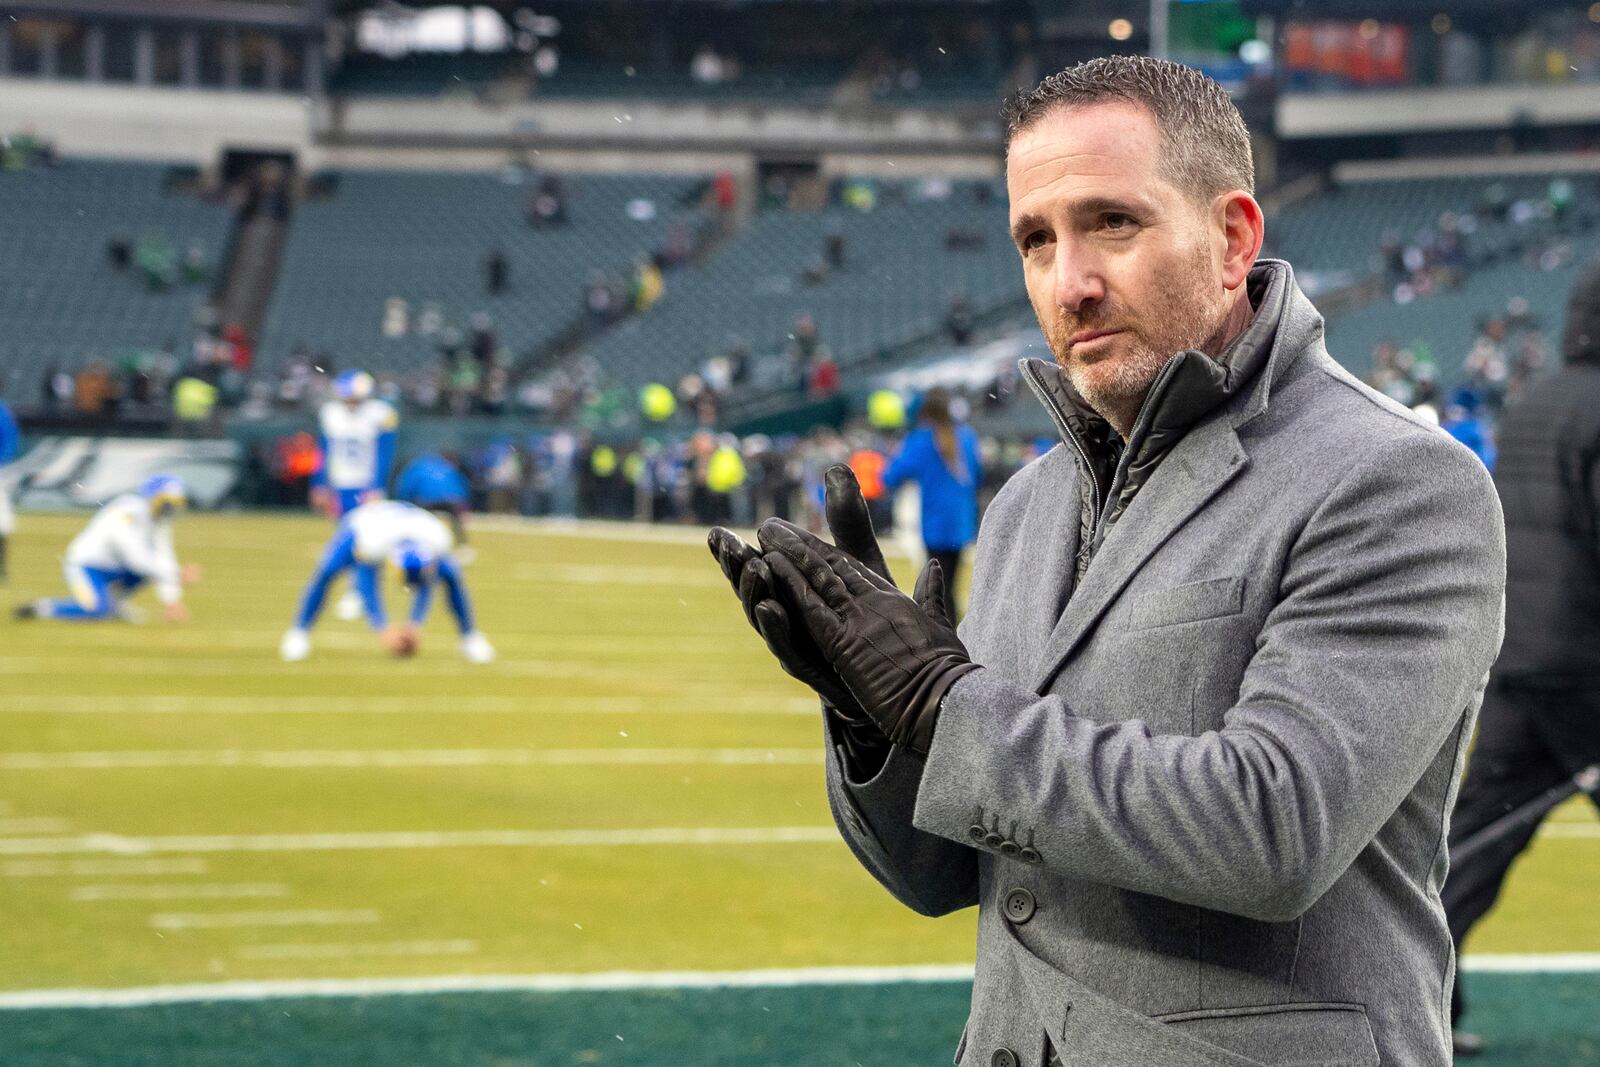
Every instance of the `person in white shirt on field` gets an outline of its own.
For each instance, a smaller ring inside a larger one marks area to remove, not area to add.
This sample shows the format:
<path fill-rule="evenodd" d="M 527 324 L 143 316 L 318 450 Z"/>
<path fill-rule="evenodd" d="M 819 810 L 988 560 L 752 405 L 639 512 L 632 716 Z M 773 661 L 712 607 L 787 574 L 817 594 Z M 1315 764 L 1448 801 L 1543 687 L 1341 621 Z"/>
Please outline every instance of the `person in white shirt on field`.
<path fill-rule="evenodd" d="M 357 370 L 340 373 L 333 381 L 334 398 L 323 404 L 318 413 L 319 439 L 324 462 L 313 477 L 310 499 L 314 509 L 337 521 L 361 504 L 384 498 L 394 463 L 399 416 L 393 406 L 374 397 L 375 381 L 370 374 Z M 334 612 L 340 619 L 353 620 L 361 616 L 360 597 L 351 589 L 339 601 Z"/>
<path fill-rule="evenodd" d="M 382 644 L 396 656 L 410 656 L 417 650 L 420 626 L 431 606 L 435 585 L 443 584 L 460 633 L 462 654 L 473 663 L 486 663 L 494 658 L 494 649 L 475 626 L 471 605 L 459 564 L 452 554 L 453 538 L 446 524 L 422 508 L 404 502 L 379 500 L 357 506 L 344 517 L 305 591 L 293 626 L 283 637 L 279 651 L 285 661 L 305 660 L 311 649 L 310 632 L 322 607 L 329 585 L 341 573 L 350 569 L 368 622 L 381 636 Z M 386 565 L 394 568 L 413 591 L 412 607 L 406 623 L 389 624 L 381 598 L 381 571 Z"/>
<path fill-rule="evenodd" d="M 126 602 L 131 595 L 146 585 L 153 586 L 169 623 L 187 622 L 188 612 L 182 600 L 183 586 L 200 580 L 198 565 L 180 566 L 174 549 L 171 520 L 188 505 L 188 490 L 177 476 L 159 475 L 149 478 L 137 492 L 121 495 L 104 505 L 68 547 L 63 568 L 71 597 L 59 599 L 42 599 L 17 606 L 17 618 L 92 621 L 116 619 L 134 621 L 135 617 Z"/>

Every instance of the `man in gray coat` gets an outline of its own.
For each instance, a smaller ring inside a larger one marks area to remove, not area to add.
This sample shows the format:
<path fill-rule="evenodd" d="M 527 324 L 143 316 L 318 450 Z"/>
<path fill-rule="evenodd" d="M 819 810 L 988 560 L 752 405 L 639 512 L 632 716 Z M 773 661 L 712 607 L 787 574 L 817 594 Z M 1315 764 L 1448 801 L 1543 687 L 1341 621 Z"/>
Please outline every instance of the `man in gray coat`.
<path fill-rule="evenodd" d="M 829 515 L 838 548 L 774 519 L 760 527 L 761 551 L 714 530 L 711 546 L 778 661 L 825 698 L 830 802 L 842 834 L 863 865 L 907 906 L 930 916 L 979 905 L 976 980 L 957 1063 L 992 1067 L 1205 1065 L 1442 1066 L 1450 1061 L 1448 1004 L 1455 958 L 1440 902 L 1448 818 L 1486 675 L 1501 638 L 1504 555 L 1500 512 L 1487 471 L 1467 450 L 1347 374 L 1324 351 L 1321 320 L 1283 262 L 1256 262 L 1263 233 L 1244 124 L 1224 91 L 1196 71 L 1150 58 L 1113 56 L 1049 77 L 1009 106 L 1007 175 L 1013 232 L 1029 294 L 1056 360 L 1023 368 L 1064 442 L 1013 477 L 983 518 L 969 608 L 959 638 L 940 607 L 942 575 L 931 563 L 910 599 L 891 585 L 847 472 L 831 472 Z"/>

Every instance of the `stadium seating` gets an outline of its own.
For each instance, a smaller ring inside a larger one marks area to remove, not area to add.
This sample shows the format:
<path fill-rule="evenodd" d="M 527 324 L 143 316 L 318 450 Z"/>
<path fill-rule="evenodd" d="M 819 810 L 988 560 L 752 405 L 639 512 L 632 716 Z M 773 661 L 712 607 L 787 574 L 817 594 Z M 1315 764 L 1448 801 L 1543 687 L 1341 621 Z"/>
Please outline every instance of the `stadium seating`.
<path fill-rule="evenodd" d="M 464 331 L 477 310 L 491 314 L 501 343 L 519 356 L 561 333 L 582 311 L 582 285 L 590 269 L 622 272 L 637 254 L 655 251 L 675 219 L 693 219 L 693 208 L 684 205 L 705 182 L 704 178 L 640 175 L 563 177 L 568 224 L 534 229 L 525 223 L 525 205 L 535 186 L 526 174 L 355 171 L 341 175 L 335 196 L 298 207 L 259 347 L 265 364 L 276 365 L 299 341 L 332 355 L 340 364 L 397 370 L 413 369 L 436 362 L 436 338 L 413 333 L 388 339 L 381 333 L 386 300 L 405 299 L 413 327 L 426 304 L 436 304 L 446 325 Z M 495 297 L 486 293 L 484 259 L 496 246 L 504 249 L 510 264 L 509 290 Z M 649 206 L 650 218 L 630 218 L 629 205 L 637 200 Z"/>
<path fill-rule="evenodd" d="M 147 237 L 165 241 L 178 254 L 197 241 L 213 271 L 219 270 L 232 216 L 226 207 L 164 190 L 165 165 L 68 159 L 58 166 L 0 172 L 0 285 L 0 388 L 34 395 L 38 371 L 53 361 L 70 368 L 94 356 L 110 359 L 131 348 L 154 348 L 171 339 L 181 349 L 188 341 L 195 308 L 209 296 L 209 285 L 179 283 L 162 293 L 148 290 L 135 267 L 119 274 L 109 263 L 106 243 L 119 233 L 136 242 Z"/>
<path fill-rule="evenodd" d="M 947 199 L 900 199 L 893 189 L 881 189 L 877 207 L 867 212 L 837 206 L 815 212 L 764 212 L 700 266 L 669 276 L 666 294 L 653 309 L 606 332 L 582 351 L 619 381 L 671 381 L 694 370 L 734 334 L 748 342 L 758 358 L 781 350 L 798 315 L 812 314 L 822 340 L 844 367 L 869 359 L 881 350 L 937 329 L 955 292 L 964 291 L 976 309 L 1023 298 L 1022 279 L 1006 231 L 1007 210 L 1002 194 L 980 204 L 970 183 L 956 183 Z M 805 271 L 821 259 L 829 232 L 846 235 L 846 266 L 815 285 L 805 284 Z M 946 238 L 953 227 L 980 234 L 982 246 L 957 252 L 946 249 Z"/>
<path fill-rule="evenodd" d="M 1503 313 L 1510 297 L 1523 296 L 1552 343 L 1560 336 L 1566 295 L 1581 265 L 1600 251 L 1596 235 L 1600 175 L 1565 174 L 1573 189 L 1572 206 L 1564 220 L 1536 216 L 1520 222 L 1509 217 L 1502 207 L 1520 201 L 1543 204 L 1556 175 L 1546 174 L 1497 177 L 1458 177 L 1348 183 L 1276 215 L 1268 224 L 1270 252 L 1288 259 L 1303 274 L 1322 271 L 1378 280 L 1371 302 L 1329 316 L 1328 333 L 1330 351 L 1357 375 L 1369 373 L 1374 345 L 1387 339 L 1403 346 L 1423 340 L 1434 358 L 1439 381 L 1447 388 L 1460 377 L 1462 365 L 1483 320 Z M 1464 238 L 1467 266 L 1463 285 L 1397 305 L 1383 276 L 1381 247 L 1387 233 L 1408 244 L 1436 226 L 1444 212 L 1472 216 L 1476 228 Z M 1527 250 L 1559 239 L 1572 242 L 1573 262 L 1551 272 L 1527 262 Z"/>

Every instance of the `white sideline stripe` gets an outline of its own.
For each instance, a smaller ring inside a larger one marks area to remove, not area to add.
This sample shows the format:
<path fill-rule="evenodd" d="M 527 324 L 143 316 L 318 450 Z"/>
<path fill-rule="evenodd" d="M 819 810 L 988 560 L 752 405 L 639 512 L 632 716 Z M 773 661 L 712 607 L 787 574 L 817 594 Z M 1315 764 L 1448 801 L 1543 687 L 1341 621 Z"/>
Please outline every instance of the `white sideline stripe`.
<path fill-rule="evenodd" d="M 655 714 L 761 716 L 816 716 L 816 698 L 787 696 L 748 706 L 713 705 L 663 706 L 660 698 L 599 696 L 562 698 L 429 695 L 341 698 L 317 696 L 220 696 L 88 697 L 0 694 L 0 714 L 239 714 L 314 714 L 318 715 L 395 714 L 429 715 L 442 714 Z"/>
<path fill-rule="evenodd" d="M 121 678 L 178 674 L 189 677 L 234 677 L 242 674 L 280 676 L 290 672 L 296 676 L 320 673 L 389 679 L 397 674 L 394 665 L 385 661 L 357 662 L 312 659 L 298 664 L 286 664 L 276 657 L 276 641 L 262 640 L 256 647 L 264 656 L 257 658 L 173 658 L 98 656 L 75 658 L 71 668 L 74 675 L 109 675 Z M 652 668 L 651 681 L 658 681 L 657 668 L 680 667 L 683 674 L 703 679 L 708 672 L 729 666 L 726 651 L 703 651 L 697 656 L 669 650 L 658 656 L 614 656 L 608 649 L 604 657 L 626 666 L 606 668 L 569 659 L 505 658 L 492 668 L 496 675 L 591 678 L 599 680 L 638 678 L 643 667 Z M 61 670 L 60 660 L 49 657 L 0 657 L 0 674 L 58 676 Z M 406 670 L 422 665 L 439 669 L 427 672 L 429 676 L 451 678 L 481 673 L 454 656 L 418 660 Z M 367 636 L 359 642 L 326 642 L 320 634 L 313 638 L 318 647 L 377 649 L 373 639 Z"/>
<path fill-rule="evenodd" d="M 812 986 L 963 982 L 973 979 L 973 966 L 968 964 L 873 967 L 826 967 L 733 971 L 600 972 L 583 974 L 467 975 L 388 979 L 327 979 L 235 982 L 112 989 L 51 989 L 0 993 L 0 1010 L 55 1008 L 106 1008 L 209 1001 L 245 1001 L 297 997 L 350 997 L 475 992 L 532 992 L 623 991 L 666 989 L 784 988 Z M 1589 973 L 1600 971 L 1600 953 L 1465 957 L 1463 970 L 1514 973 Z"/>
<path fill-rule="evenodd" d="M 839 844 L 838 830 L 831 826 L 719 828 L 672 828 L 561 830 L 393 831 L 239 835 L 205 835 L 129 836 L 107 833 L 35 838 L 0 838 L 0 855 L 33 855 L 264 852 L 293 852 L 380 849 L 426 849 L 503 847 L 540 848 L 690 845 Z"/>
<path fill-rule="evenodd" d="M 211 929 L 315 925 L 316 926 L 374 924 L 380 921 L 380 913 L 372 909 L 350 910 L 313 910 L 171 913 L 157 913 L 149 916 L 148 925 L 159 930 Z"/>
<path fill-rule="evenodd" d="M 1462 958 L 1461 968 L 1468 972 L 1497 973 L 1600 973 L 1600 953 L 1559 953 L 1553 954 L 1469 954 Z"/>
<path fill-rule="evenodd" d="M 822 762 L 822 754 L 817 748 L 762 749 L 711 748 L 613 749 L 469 749 L 433 750 L 153 751 L 34 753 L 0 753 L 0 771 L 177 768 L 258 768 L 271 769 L 516 766 L 543 765 L 572 766 L 623 765 L 808 765 Z M 64 825 L 47 832 L 62 832 Z"/>
<path fill-rule="evenodd" d="M 284 897 L 290 895 L 290 886 L 275 883 L 213 884 L 181 884 L 90 885 L 74 887 L 69 895 L 74 902 L 178 900 L 185 899 L 239 899 Z"/>
<path fill-rule="evenodd" d="M 68 820 L 48 817 L 38 817 L 34 818 L 0 818 L 0 834 L 58 834 L 68 831 L 71 825 Z"/>
<path fill-rule="evenodd" d="M 974 968 L 969 964 L 890 967 L 826 967 L 714 972 L 673 971 L 659 972 L 614 971 L 580 974 L 472 975 L 387 979 L 328 979 L 233 982 L 118 989 L 60 989 L 0 993 L 0 1010 L 47 1008 L 79 1008 L 122 1007 L 202 1001 L 245 1001 L 290 997 L 347 997 L 474 992 L 532 992 L 623 991 L 664 989 L 783 988 L 823 985 L 863 985 L 971 981 Z"/>
<path fill-rule="evenodd" d="M 199 858 L 180 858 L 176 859 L 131 859 L 15 860 L 6 862 L 0 869 L 0 875 L 11 878 L 65 876 L 115 876 L 204 874 L 209 873 L 209 862 Z"/>
<path fill-rule="evenodd" d="M 339 959 L 412 956 L 471 955 L 479 951 L 478 941 L 461 939 L 457 940 L 311 944 L 273 944 L 246 946 L 236 952 L 236 958 L 250 960 Z"/>

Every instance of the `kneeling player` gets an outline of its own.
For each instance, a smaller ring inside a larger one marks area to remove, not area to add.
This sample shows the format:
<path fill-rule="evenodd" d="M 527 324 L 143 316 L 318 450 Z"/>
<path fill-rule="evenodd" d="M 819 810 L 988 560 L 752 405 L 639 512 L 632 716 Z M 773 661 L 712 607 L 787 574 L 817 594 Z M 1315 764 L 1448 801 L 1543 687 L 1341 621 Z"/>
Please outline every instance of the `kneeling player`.
<path fill-rule="evenodd" d="M 177 477 L 161 475 L 148 479 L 136 493 L 122 494 L 103 506 L 68 548 L 63 569 L 72 597 L 63 599 L 43 599 L 18 606 L 15 613 L 19 619 L 44 618 L 79 621 L 116 619 L 131 620 L 134 616 L 124 601 L 145 584 L 153 584 L 168 622 L 184 622 L 188 614 L 182 602 L 182 586 L 199 580 L 199 569 L 193 565 L 179 567 L 172 540 L 172 518 L 187 505 L 187 489 Z"/>
<path fill-rule="evenodd" d="M 494 650 L 485 637 L 475 629 L 467 591 L 456 560 L 451 556 L 451 532 L 438 518 L 412 505 L 393 501 L 376 501 L 355 507 L 342 520 L 304 594 L 294 626 L 284 635 L 279 652 L 288 661 L 302 660 L 311 652 L 310 634 L 332 580 L 346 569 L 354 570 L 354 582 L 370 625 L 381 634 L 384 646 L 397 655 L 409 655 L 416 651 L 419 627 L 431 605 L 435 583 L 443 583 L 461 635 L 461 653 L 473 663 L 486 663 L 494 658 Z M 380 570 L 386 563 L 395 567 L 415 593 L 408 623 L 388 625 L 380 592 Z"/>

